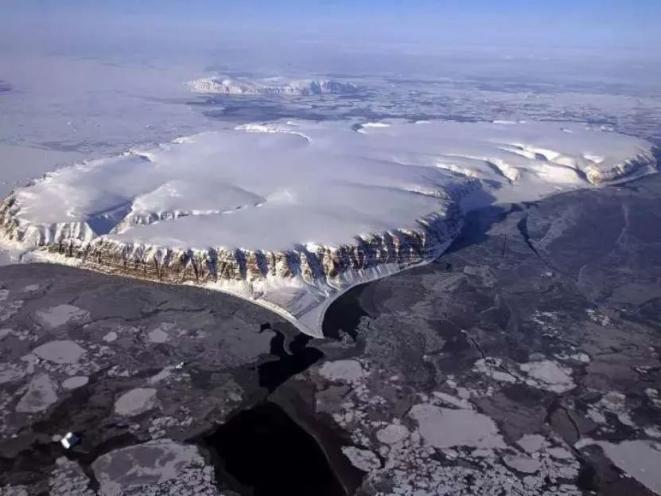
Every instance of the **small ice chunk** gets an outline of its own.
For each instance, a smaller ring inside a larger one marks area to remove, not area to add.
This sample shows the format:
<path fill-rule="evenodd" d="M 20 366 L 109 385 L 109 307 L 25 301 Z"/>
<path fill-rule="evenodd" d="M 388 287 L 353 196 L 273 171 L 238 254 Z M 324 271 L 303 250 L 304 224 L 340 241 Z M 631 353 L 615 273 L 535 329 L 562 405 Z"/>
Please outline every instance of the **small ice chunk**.
<path fill-rule="evenodd" d="M 477 448 L 506 448 L 505 444 L 494 421 L 489 417 L 471 410 L 459 410 L 443 408 L 428 404 L 418 404 L 411 408 L 409 415 L 418 422 L 420 434 L 427 444 L 441 449 L 459 446 L 465 446 Z"/>
<path fill-rule="evenodd" d="M 519 439 L 517 443 L 524 451 L 530 454 L 540 451 L 546 444 L 546 439 L 544 436 L 537 434 L 526 434 Z"/>
<path fill-rule="evenodd" d="M 507 466 L 516 471 L 525 474 L 532 474 L 536 473 L 540 470 L 541 466 L 540 462 L 528 456 L 512 455 L 508 455 L 503 457 L 503 461 Z"/>
<path fill-rule="evenodd" d="M 16 407 L 16 411 L 22 413 L 36 413 L 45 410 L 51 405 L 57 401 L 56 386 L 47 374 L 42 374 L 34 377 L 31 381 L 26 392 L 19 401 Z"/>
<path fill-rule="evenodd" d="M 157 328 L 149 332 L 148 337 L 149 341 L 153 343 L 164 343 L 169 340 L 169 336 L 166 332 L 159 328 Z"/>
<path fill-rule="evenodd" d="M 564 460 L 570 460 L 574 458 L 574 457 L 570 451 L 562 447 L 554 447 L 547 449 L 548 454 L 557 459 Z"/>
<path fill-rule="evenodd" d="M 88 376 L 76 376 L 65 379 L 62 383 L 62 386 L 64 389 L 71 390 L 79 388 L 88 384 L 89 380 Z"/>
<path fill-rule="evenodd" d="M 661 428 L 655 426 L 645 427 L 644 431 L 646 435 L 655 439 L 661 439 Z"/>
<path fill-rule="evenodd" d="M 409 435 L 409 431 L 404 425 L 398 424 L 390 424 L 376 433 L 376 437 L 381 443 L 390 445 L 399 443 L 406 439 Z"/>
<path fill-rule="evenodd" d="M 342 452 L 356 468 L 368 473 L 378 469 L 381 467 L 380 459 L 371 451 L 366 449 L 362 449 L 352 446 L 346 446 L 342 448 Z"/>
<path fill-rule="evenodd" d="M 521 371 L 527 374 L 528 378 L 527 383 L 532 386 L 558 393 L 562 393 L 573 389 L 575 386 L 571 376 L 571 370 L 560 366 L 556 362 L 549 360 L 541 360 L 520 364 Z"/>
<path fill-rule="evenodd" d="M 500 358 L 490 357 L 486 357 L 477 360 L 474 365 L 474 370 L 488 376 L 497 381 L 503 382 L 514 383 L 518 381 L 517 377 L 503 369 L 502 365 L 502 361 Z"/>
<path fill-rule="evenodd" d="M 136 388 L 125 393 L 116 400 L 114 407 L 116 413 L 120 415 L 129 417 L 138 415 L 147 411 L 155 407 L 157 402 L 156 389 L 150 388 Z"/>
<path fill-rule="evenodd" d="M 433 392 L 433 396 L 442 402 L 448 405 L 453 406 L 460 409 L 473 409 L 472 404 L 468 401 L 462 398 L 458 398 L 446 393 L 442 392 Z"/>
<path fill-rule="evenodd" d="M 45 360 L 59 364 L 68 364 L 77 362 L 85 352 L 83 348 L 73 341 L 67 340 L 57 340 L 48 342 L 34 349 L 32 353 Z"/>
<path fill-rule="evenodd" d="M 164 368 L 159 372 L 155 375 L 149 378 L 148 381 L 149 384 L 152 385 L 156 384 L 166 379 L 171 375 L 173 367 L 169 366 Z"/>
<path fill-rule="evenodd" d="M 48 328 L 56 328 L 69 323 L 79 322 L 84 321 L 89 319 L 89 312 L 73 305 L 64 304 L 56 306 L 44 310 L 36 311 L 37 320 L 44 326 Z"/>
<path fill-rule="evenodd" d="M 320 375 L 328 380 L 334 381 L 353 382 L 365 377 L 367 374 L 358 360 L 348 360 L 341 360 L 324 363 L 319 371 Z"/>

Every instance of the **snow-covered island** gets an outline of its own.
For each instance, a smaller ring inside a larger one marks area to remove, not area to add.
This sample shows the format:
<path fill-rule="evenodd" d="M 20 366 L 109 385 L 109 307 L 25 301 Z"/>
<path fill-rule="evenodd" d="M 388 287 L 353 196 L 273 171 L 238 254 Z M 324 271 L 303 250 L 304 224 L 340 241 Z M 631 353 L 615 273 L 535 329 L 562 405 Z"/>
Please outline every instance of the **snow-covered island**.
<path fill-rule="evenodd" d="M 279 121 L 208 132 L 180 139 L 151 149 L 133 150 L 116 157 L 85 162 L 62 168 L 12 193 L 0 205 L 0 229 L 5 242 L 19 247 L 35 259 L 72 264 L 95 270 L 170 283 L 197 285 L 234 294 L 276 311 L 311 335 L 320 335 L 323 314 L 332 300 L 354 285 L 436 259 L 459 233 L 465 210 L 492 203 L 535 200 L 553 193 L 596 186 L 653 172 L 656 165 L 652 145 L 643 140 L 578 124 L 550 122 L 502 122 L 462 123 L 451 121 L 416 122 L 388 121 L 375 123 Z"/>
<path fill-rule="evenodd" d="M 313 79 L 292 79 L 281 77 L 276 77 L 256 79 L 251 79 L 238 77 L 219 76 L 215 77 L 207 77 L 194 80 L 187 83 L 188 88 L 195 93 L 233 95 L 271 95 L 294 96 L 335 95 L 345 95 L 354 94 L 359 91 L 359 87 L 353 83 L 324 79 L 317 80 Z"/>

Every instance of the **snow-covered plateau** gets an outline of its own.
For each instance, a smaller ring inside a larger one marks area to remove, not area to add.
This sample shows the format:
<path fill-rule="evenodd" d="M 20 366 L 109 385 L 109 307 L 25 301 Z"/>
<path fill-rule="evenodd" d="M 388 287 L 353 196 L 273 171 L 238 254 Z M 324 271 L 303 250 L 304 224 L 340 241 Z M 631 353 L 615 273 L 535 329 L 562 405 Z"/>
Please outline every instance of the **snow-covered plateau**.
<path fill-rule="evenodd" d="M 657 170 L 652 143 L 582 124 L 550 122 L 488 122 L 472 123 L 448 121 L 412 122 L 394 120 L 374 123 L 286 121 L 247 125 L 202 133 L 148 149 L 135 149 L 116 157 L 83 162 L 56 170 L 9 195 L 0 205 L 0 227 L 5 243 L 26 252 L 22 258 L 67 263 L 95 270 L 170 283 L 197 285 L 235 294 L 280 313 L 310 335 L 320 336 L 324 311 L 337 296 L 354 285 L 433 260 L 443 252 L 460 231 L 465 210 L 489 204 L 536 200 L 546 195 L 625 180 Z"/>
<path fill-rule="evenodd" d="M 234 95 L 270 95 L 303 96 L 323 95 L 328 94 L 337 95 L 354 94 L 360 89 L 352 83 L 333 80 L 291 79 L 280 77 L 276 77 L 257 79 L 235 78 L 220 76 L 197 79 L 186 83 L 192 92 L 199 93 Z"/>

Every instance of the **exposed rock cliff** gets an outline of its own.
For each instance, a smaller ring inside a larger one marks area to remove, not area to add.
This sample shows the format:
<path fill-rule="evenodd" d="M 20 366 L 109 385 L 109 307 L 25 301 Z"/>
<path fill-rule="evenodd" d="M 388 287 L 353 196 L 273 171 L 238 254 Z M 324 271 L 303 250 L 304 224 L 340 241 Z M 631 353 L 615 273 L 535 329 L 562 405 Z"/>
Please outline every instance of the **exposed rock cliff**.
<path fill-rule="evenodd" d="M 86 222 L 63 223 L 46 226 L 37 226 L 22 222 L 15 216 L 19 209 L 13 194 L 0 204 L 0 227 L 6 239 L 34 246 L 51 253 L 80 260 L 83 265 L 97 270 L 174 283 L 213 283 L 224 280 L 253 282 L 271 276 L 283 279 L 297 277 L 308 283 L 319 281 L 331 283 L 347 271 L 358 271 L 373 268 L 381 264 L 397 264 L 404 267 L 424 261 L 435 254 L 441 246 L 454 238 L 460 228 L 462 217 L 456 204 L 451 205 L 444 215 L 432 215 L 420 220 L 418 229 L 388 231 L 355 238 L 354 242 L 336 247 L 297 245 L 295 249 L 283 251 L 255 251 L 242 249 L 210 248 L 205 250 L 183 249 L 120 241 L 96 235 Z"/>

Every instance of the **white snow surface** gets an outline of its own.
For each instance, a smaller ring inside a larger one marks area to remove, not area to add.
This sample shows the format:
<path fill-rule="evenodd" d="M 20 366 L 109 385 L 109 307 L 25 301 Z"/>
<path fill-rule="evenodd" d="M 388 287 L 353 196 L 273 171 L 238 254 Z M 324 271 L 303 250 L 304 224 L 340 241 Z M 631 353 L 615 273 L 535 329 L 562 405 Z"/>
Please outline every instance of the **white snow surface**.
<path fill-rule="evenodd" d="M 531 123 L 512 125 L 442 121 L 421 125 L 396 122 L 387 127 L 366 126 L 358 133 L 345 123 L 281 122 L 204 133 L 147 150 L 134 150 L 117 157 L 86 162 L 56 171 L 15 193 L 21 208 L 20 219 L 33 225 L 77 224 L 83 233 L 93 237 L 104 233 L 117 240 L 184 248 L 224 247 L 257 250 L 287 250 L 300 243 L 333 246 L 352 241 L 356 235 L 366 235 L 392 229 L 416 229 L 420 218 L 444 212 L 456 192 L 465 189 L 466 175 L 456 172 L 462 168 L 470 171 L 470 175 L 490 182 L 483 188 L 497 198 L 523 197 L 530 201 L 548 193 L 590 185 L 584 176 L 622 174 L 636 159 L 652 165 L 651 145 L 642 140 L 576 125 L 572 134 L 562 131 L 569 126 L 550 123 Z M 585 157 L 598 152 L 604 159 L 597 163 Z"/>
<path fill-rule="evenodd" d="M 192 92 L 199 93 L 233 95 L 272 95 L 295 96 L 307 96 L 331 94 L 339 95 L 356 93 L 359 89 L 354 83 L 325 79 L 293 79 L 278 77 L 251 79 L 243 77 L 216 76 L 197 79 L 186 83 Z"/>
<path fill-rule="evenodd" d="M 380 123 L 357 124 L 347 121 L 280 121 L 240 126 L 198 134 L 148 149 L 135 149 L 113 158 L 88 161 L 57 170 L 15 192 L 15 218 L 25 233 L 26 249 L 72 238 L 87 242 L 103 237 L 128 246 L 204 250 L 211 248 L 275 251 L 356 244 L 356 238 L 396 231 L 419 231 L 426 221 L 443 219 L 457 202 L 469 209 L 494 202 L 529 201 L 554 193 L 653 172 L 655 163 L 650 142 L 577 123 L 519 122 L 514 123 L 435 121 L 420 123 L 392 120 Z M 349 287 L 406 268 L 391 265 L 349 274 L 323 285 L 311 285 L 299 278 L 266 281 L 258 290 L 239 284 L 219 284 L 215 288 L 245 297 L 283 314 L 311 334 L 318 334 L 323 314 L 330 301 Z"/>

